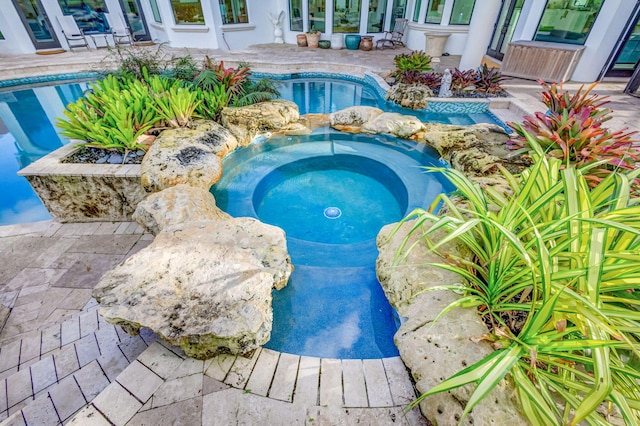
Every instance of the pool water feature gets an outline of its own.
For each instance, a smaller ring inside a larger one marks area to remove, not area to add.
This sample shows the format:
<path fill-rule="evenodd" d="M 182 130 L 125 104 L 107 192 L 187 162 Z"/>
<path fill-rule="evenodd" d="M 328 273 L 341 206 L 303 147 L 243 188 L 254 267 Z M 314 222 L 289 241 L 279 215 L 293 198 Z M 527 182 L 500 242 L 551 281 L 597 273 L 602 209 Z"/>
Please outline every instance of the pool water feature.
<path fill-rule="evenodd" d="M 16 172 L 43 156 L 68 143 L 67 139 L 59 135 L 55 122 L 56 117 L 63 117 L 64 106 L 80 97 L 89 86 L 86 81 L 67 84 L 53 84 L 55 76 L 47 76 L 45 80 L 50 85 L 32 88 L 1 89 L 0 94 L 0 153 L 0 180 L 3 190 L 0 194 L 0 225 L 23 223 L 51 218 L 25 178 L 16 176 Z M 431 102 L 428 111 L 414 111 L 405 109 L 384 100 L 380 89 L 374 82 L 361 78 L 333 74 L 304 72 L 299 74 L 277 75 L 256 73 L 256 77 L 269 77 L 277 80 L 283 98 L 296 102 L 301 113 L 329 113 L 356 105 L 374 106 L 386 110 L 415 115 L 423 121 L 465 125 L 483 122 L 498 123 L 497 119 L 488 111 L 469 109 L 469 104 L 446 103 L 444 110 L 432 107 L 438 102 Z M 96 78 L 95 74 L 67 74 L 58 76 L 63 80 Z M 31 84 L 41 79 L 23 79 L 25 84 Z M 0 87 L 7 87 L 6 82 L 0 82 Z"/>
<path fill-rule="evenodd" d="M 211 188 L 218 206 L 234 216 L 249 216 L 280 227 L 286 231 L 288 249 L 295 268 L 287 287 L 273 294 L 274 321 L 271 339 L 265 347 L 284 352 L 325 358 L 358 359 L 380 358 L 399 355 L 392 339 L 399 323 L 375 275 L 376 246 L 375 239 L 382 226 L 399 220 L 416 207 L 428 207 L 438 194 L 453 189 L 439 174 L 422 172 L 421 166 L 440 165 L 435 152 L 426 146 L 386 136 L 363 136 L 328 131 L 307 136 L 278 137 L 240 149 L 225 158 L 223 165 L 224 173 L 221 181 Z"/>

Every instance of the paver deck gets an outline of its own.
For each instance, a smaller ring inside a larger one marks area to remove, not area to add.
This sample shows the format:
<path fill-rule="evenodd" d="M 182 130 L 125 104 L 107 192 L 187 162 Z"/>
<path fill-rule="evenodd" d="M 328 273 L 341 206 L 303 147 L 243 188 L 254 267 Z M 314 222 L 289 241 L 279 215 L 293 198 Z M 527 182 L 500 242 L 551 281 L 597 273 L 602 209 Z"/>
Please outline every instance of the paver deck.
<path fill-rule="evenodd" d="M 45 221 L 27 224 L 0 227 L 0 409 L 0 420 L 9 425 L 51 425 L 63 423 L 78 425 L 140 425 L 144 424 L 223 425 L 233 424 L 314 425 L 356 424 L 379 425 L 397 424 L 418 425 L 427 423 L 416 410 L 405 413 L 402 408 L 416 396 L 404 365 L 398 357 L 376 360 L 340 360 L 311 358 L 261 349 L 248 358 L 223 355 L 203 362 L 188 358 L 178 349 L 157 341 L 155 335 L 144 331 L 138 336 L 131 336 L 97 316 L 97 306 L 89 293 L 102 274 L 127 257 L 146 246 L 153 238 L 134 223 L 88 223 L 66 224 Z M 366 69 L 376 72 L 391 69 L 393 57 L 402 50 L 362 52 L 304 49 L 293 46 L 262 45 L 239 52 L 188 50 L 196 59 L 205 55 L 231 62 L 248 61 L 258 70 L 317 69 L 357 74 Z M 0 59 L 1 79 L 108 68 L 104 50 L 46 56 L 28 55 Z M 623 94 L 624 80 L 601 83 L 596 92 L 611 96 L 615 119 L 607 123 L 610 128 L 640 130 L 640 100 Z M 503 121 L 519 120 L 523 114 L 544 109 L 538 98 L 539 86 L 531 81 L 513 80 L 504 85 L 514 97 L 504 107 L 494 111 Z M 455 67 L 459 58 L 446 56 L 440 66 Z M 185 51 L 181 49 L 166 49 L 169 55 Z M 568 84 L 573 90 L 580 85 Z"/>

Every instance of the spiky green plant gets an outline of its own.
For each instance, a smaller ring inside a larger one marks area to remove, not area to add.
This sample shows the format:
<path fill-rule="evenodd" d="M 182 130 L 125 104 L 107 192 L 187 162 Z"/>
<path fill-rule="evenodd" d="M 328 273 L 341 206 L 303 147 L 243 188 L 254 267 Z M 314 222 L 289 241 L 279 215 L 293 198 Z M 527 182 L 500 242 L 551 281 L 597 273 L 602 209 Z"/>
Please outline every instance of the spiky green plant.
<path fill-rule="evenodd" d="M 467 294 L 444 310 L 459 306 L 478 308 L 491 328 L 490 338 L 496 351 L 485 358 L 442 382 L 422 395 L 416 403 L 430 395 L 473 383 L 476 387 L 464 410 L 465 416 L 508 374 L 513 380 L 522 409 L 532 424 L 609 424 L 598 409 L 615 406 L 627 424 L 640 423 L 640 372 L 636 366 L 640 347 L 640 303 L 636 294 L 640 283 L 640 207 L 630 195 L 630 183 L 640 172 L 612 173 L 591 190 L 579 169 L 562 167 L 558 159 L 546 157 L 533 138 L 528 136 L 535 153 L 535 163 L 519 179 L 502 170 L 514 194 L 507 197 L 489 188 L 481 188 L 453 169 L 430 169 L 444 174 L 457 188 L 465 203 L 457 204 L 444 194 L 437 200 L 446 203 L 448 213 L 442 217 L 423 210 L 415 210 L 409 218 L 415 219 L 412 232 L 420 233 L 434 252 L 449 241 L 456 241 L 468 249 L 472 257 L 449 257 L 436 266 L 457 273 L 467 281 Z M 439 229 L 448 230 L 448 237 L 438 241 L 430 241 L 431 234 Z M 399 261 L 406 255 L 408 237 L 397 256 Z M 525 316 L 524 322 L 510 321 L 509 317 L 519 313 Z"/>

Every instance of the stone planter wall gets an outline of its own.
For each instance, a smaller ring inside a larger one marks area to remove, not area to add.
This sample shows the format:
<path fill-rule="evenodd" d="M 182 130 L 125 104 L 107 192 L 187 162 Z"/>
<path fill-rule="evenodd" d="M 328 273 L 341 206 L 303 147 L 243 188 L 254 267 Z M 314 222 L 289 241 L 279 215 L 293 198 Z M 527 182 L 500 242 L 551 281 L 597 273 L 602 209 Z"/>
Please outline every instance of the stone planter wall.
<path fill-rule="evenodd" d="M 122 221 L 132 221 L 131 217 L 137 205 L 147 195 L 140 184 L 140 165 L 106 165 L 61 163 L 60 160 L 68 155 L 75 149 L 74 144 L 69 144 L 33 163 L 20 171 L 18 175 L 25 176 L 55 220 L 61 222 Z"/>

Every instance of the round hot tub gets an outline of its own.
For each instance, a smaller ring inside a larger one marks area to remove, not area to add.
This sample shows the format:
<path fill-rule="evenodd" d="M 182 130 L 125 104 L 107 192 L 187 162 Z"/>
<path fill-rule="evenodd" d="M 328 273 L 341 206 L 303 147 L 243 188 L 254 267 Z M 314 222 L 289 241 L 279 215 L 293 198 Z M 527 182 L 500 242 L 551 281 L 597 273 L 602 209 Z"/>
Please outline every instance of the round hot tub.
<path fill-rule="evenodd" d="M 286 232 L 288 249 L 295 267 L 288 286 L 273 295 L 274 320 L 271 338 L 266 347 L 288 353 L 327 358 L 383 358 L 398 355 L 393 339 L 398 323 L 375 275 L 376 236 L 383 226 L 400 220 L 416 207 L 427 208 L 439 193 L 452 190 L 438 173 L 424 173 L 422 166 L 441 165 L 434 151 L 423 145 L 390 137 L 351 135 L 329 132 L 299 137 L 278 137 L 240 149 L 225 158 L 223 179 L 211 189 L 219 207 L 234 216 L 249 216 L 279 227 Z"/>

